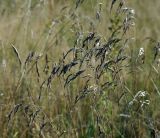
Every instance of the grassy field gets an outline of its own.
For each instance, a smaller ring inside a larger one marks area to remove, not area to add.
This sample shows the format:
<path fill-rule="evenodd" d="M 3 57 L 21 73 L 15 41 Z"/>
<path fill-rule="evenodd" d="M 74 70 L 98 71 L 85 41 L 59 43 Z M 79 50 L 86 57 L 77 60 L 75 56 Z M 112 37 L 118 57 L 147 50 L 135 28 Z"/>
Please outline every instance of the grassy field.
<path fill-rule="evenodd" d="M 1 0 L 0 3 L 0 101 L 0 138 L 55 138 L 59 137 L 70 138 L 155 138 L 160 137 L 160 37 L 160 20 L 159 16 L 160 8 L 160 0 L 145 1 L 133 0 L 135 1 L 107 0 L 30 0 L 23 1 L 21 0 Z"/>

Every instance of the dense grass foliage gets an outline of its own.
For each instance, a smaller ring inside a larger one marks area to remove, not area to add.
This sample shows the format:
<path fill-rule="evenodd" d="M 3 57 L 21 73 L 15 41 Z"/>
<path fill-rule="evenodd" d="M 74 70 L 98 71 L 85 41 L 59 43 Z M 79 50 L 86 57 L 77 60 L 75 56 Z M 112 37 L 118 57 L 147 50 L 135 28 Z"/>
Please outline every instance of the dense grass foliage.
<path fill-rule="evenodd" d="M 160 136 L 160 52 L 159 31 L 160 27 L 158 15 L 160 7 L 160 2 L 157 0 L 144 2 L 137 0 L 133 1 L 115 0 L 49 0 L 29 0 L 25 1 L 19 0 L 6 0 L 0 2 L 0 107 L 0 137 L 5 138 L 40 138 L 38 137 L 51 138 L 63 137 L 70 138 L 89 138 L 93 137 L 108 138 L 154 138 Z"/>

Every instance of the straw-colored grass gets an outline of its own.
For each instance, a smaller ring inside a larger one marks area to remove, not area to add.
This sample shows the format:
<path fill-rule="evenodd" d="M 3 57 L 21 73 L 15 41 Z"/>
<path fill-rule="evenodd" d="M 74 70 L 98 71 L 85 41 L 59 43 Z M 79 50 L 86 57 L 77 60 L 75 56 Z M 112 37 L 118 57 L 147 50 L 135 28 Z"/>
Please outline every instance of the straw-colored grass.
<path fill-rule="evenodd" d="M 84 138 L 98 137 L 103 138 L 111 138 L 120 137 L 125 138 L 129 137 L 134 138 L 158 137 L 160 130 L 160 75 L 159 71 L 160 61 L 160 48 L 159 15 L 160 3 L 158 0 L 150 1 L 128 1 L 118 8 L 119 4 L 121 0 L 114 1 L 96 0 L 77 0 L 73 1 L 69 0 L 29 0 L 25 1 L 17 0 L 12 1 L 11 0 L 0 1 L 0 107 L 0 137 L 5 138 L 27 138 L 36 137 L 53 138 L 60 137 L 73 138 L 77 137 Z"/>

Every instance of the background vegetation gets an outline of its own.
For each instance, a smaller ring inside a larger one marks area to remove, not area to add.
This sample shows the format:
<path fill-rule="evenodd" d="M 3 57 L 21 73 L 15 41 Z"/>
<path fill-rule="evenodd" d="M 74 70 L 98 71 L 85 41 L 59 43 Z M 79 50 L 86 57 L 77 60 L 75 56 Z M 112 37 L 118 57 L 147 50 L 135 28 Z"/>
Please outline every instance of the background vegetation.
<path fill-rule="evenodd" d="M 109 137 L 125 138 L 129 137 L 134 138 L 158 137 L 160 129 L 160 77 L 159 58 L 160 44 L 158 40 L 160 40 L 160 20 L 159 16 L 160 8 L 160 4 L 159 0 L 145 1 L 133 0 L 122 4 L 120 0 L 115 2 L 110 0 L 45 0 L 29 0 L 25 1 L 19 0 L 0 0 L 0 105 L 0 137 L 18 138 L 45 137 L 66 137 L 73 138 L 78 137 L 83 138 L 98 137 L 102 138 Z"/>

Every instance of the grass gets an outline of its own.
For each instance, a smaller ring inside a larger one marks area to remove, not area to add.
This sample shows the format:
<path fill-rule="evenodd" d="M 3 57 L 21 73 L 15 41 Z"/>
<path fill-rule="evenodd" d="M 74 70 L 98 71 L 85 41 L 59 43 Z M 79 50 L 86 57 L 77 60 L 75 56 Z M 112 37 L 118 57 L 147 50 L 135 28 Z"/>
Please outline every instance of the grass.
<path fill-rule="evenodd" d="M 1 76 L 0 81 L 0 137 L 18 138 L 23 137 L 29 138 L 34 137 L 78 137 L 82 138 L 99 137 L 111 137 L 124 138 L 129 137 L 133 138 L 150 137 L 158 137 L 160 129 L 160 119 L 159 104 L 160 94 L 159 90 L 160 84 L 159 77 L 159 34 L 158 30 L 160 26 L 158 16 L 159 4 L 159 0 L 143 2 L 136 1 L 132 2 L 120 3 L 122 1 L 102 1 L 91 0 L 63 1 L 50 0 L 44 1 L 34 0 L 30 0 L 23 2 L 19 0 L 15 1 L 0 1 L 0 11 L 1 15 L 0 28 L 0 38 L 1 42 L 0 53 L 0 72 Z"/>

